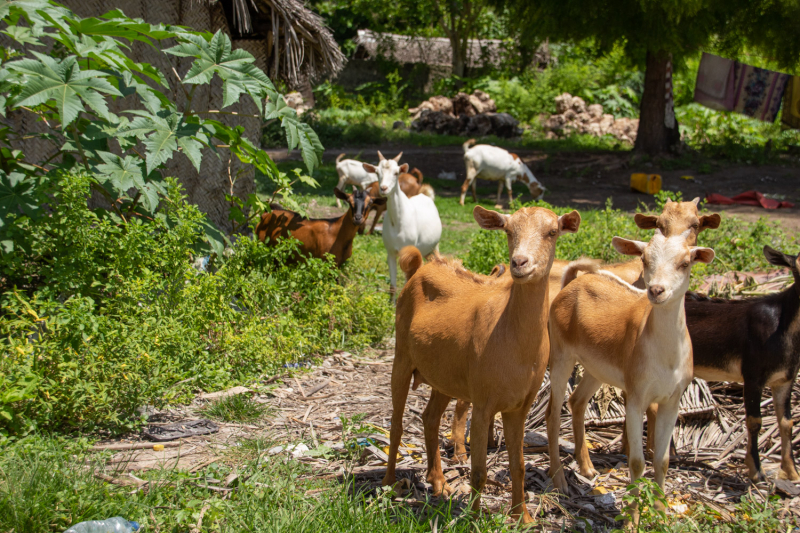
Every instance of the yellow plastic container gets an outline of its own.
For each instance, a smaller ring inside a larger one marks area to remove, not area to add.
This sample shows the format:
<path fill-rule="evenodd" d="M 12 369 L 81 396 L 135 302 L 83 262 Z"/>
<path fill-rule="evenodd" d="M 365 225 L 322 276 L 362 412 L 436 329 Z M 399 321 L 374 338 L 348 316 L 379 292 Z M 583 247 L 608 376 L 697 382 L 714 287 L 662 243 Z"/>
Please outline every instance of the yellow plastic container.
<path fill-rule="evenodd" d="M 640 192 L 653 195 L 659 192 L 662 186 L 662 179 L 660 175 L 656 174 L 635 173 L 631 174 L 630 189 Z"/>

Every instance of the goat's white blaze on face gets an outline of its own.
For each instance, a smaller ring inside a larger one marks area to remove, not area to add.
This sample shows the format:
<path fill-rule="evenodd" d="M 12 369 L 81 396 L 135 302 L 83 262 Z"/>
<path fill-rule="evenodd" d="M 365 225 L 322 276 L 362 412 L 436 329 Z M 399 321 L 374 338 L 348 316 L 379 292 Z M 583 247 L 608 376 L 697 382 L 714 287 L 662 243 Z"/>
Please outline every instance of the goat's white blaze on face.
<path fill-rule="evenodd" d="M 689 286 L 690 281 L 691 267 L 696 262 L 710 263 L 714 257 L 713 249 L 688 246 L 686 242 L 686 233 L 667 238 L 657 230 L 651 242 L 630 241 L 615 237 L 612 243 L 618 251 L 627 255 L 638 255 L 642 258 L 643 266 L 643 277 L 646 287 L 647 295 L 651 303 L 655 305 L 660 305 L 671 301 L 675 298 L 682 298 Z"/>

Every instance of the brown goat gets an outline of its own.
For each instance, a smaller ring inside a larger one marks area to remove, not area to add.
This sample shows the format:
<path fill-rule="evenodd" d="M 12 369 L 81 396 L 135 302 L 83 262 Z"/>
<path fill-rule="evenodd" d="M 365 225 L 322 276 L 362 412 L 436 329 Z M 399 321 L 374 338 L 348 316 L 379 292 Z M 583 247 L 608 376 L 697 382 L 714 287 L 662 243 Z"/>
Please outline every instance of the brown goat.
<path fill-rule="evenodd" d="M 274 245 L 279 237 L 293 237 L 301 242 L 300 249 L 301 255 L 322 258 L 329 253 L 335 256 L 336 263 L 339 268 L 352 254 L 352 245 L 357 229 L 364 226 L 371 207 L 385 205 L 386 198 L 373 198 L 365 191 L 356 188 L 351 195 L 335 189 L 336 198 L 347 201 L 349 207 L 348 211 L 339 217 L 326 219 L 308 219 L 295 212 L 282 209 L 275 209 L 271 212 L 262 214 L 261 220 L 256 229 L 256 234 L 260 241 L 265 242 L 269 239 L 267 245 Z"/>
<path fill-rule="evenodd" d="M 511 276 L 498 280 L 468 272 L 458 262 L 437 258 L 423 266 L 420 252 L 412 247 L 403 248 L 400 255 L 400 264 L 408 279 L 398 299 L 396 321 L 396 350 L 392 373 L 392 399 L 393 407 L 388 468 L 382 484 L 391 485 L 396 481 L 395 470 L 397 452 L 403 432 L 403 414 L 412 376 L 415 388 L 421 383 L 428 383 L 434 391 L 423 415 L 423 421 L 428 462 L 428 479 L 437 495 L 450 490 L 443 475 L 438 447 L 441 416 L 453 397 L 473 403 L 473 443 L 471 484 L 475 497 L 473 509 L 479 509 L 480 493 L 487 480 L 486 458 L 488 426 L 495 414 L 501 411 L 506 438 L 512 482 L 512 516 L 526 523 L 533 521 L 524 503 L 524 465 L 522 451 L 525 419 L 541 385 L 547 365 L 549 350 L 547 327 L 549 296 L 548 274 L 552 265 L 556 241 L 559 235 L 577 232 L 581 216 L 575 211 L 560 217 L 545 208 L 529 207 L 507 215 L 475 206 L 473 216 L 483 229 L 506 231 L 511 259 Z"/>
<path fill-rule="evenodd" d="M 421 193 L 425 194 L 433 199 L 433 189 L 428 185 L 422 185 L 423 179 L 423 175 L 419 169 L 414 168 L 408 173 L 401 173 L 398 178 L 400 189 L 410 198 Z M 384 204 L 375 208 L 375 215 L 370 228 L 367 234 L 372 235 L 378 222 L 388 208 Z M 377 198 L 381 196 L 380 191 L 380 182 L 375 182 L 367 186 L 367 190 L 372 198 Z M 365 227 L 359 228 L 359 234 L 363 234 Z"/>

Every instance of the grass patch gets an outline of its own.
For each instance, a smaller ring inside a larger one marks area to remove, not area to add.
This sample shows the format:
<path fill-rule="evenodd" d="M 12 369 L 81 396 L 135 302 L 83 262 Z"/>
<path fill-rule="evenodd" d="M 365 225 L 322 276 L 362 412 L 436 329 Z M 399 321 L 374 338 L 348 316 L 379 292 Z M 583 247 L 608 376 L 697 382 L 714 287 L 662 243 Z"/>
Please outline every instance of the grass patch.
<path fill-rule="evenodd" d="M 224 422 L 243 422 L 248 423 L 260 421 L 268 415 L 268 410 L 267 406 L 256 401 L 253 397 L 248 394 L 236 394 L 211 401 L 199 411 L 204 415 L 215 420 L 220 420 Z"/>

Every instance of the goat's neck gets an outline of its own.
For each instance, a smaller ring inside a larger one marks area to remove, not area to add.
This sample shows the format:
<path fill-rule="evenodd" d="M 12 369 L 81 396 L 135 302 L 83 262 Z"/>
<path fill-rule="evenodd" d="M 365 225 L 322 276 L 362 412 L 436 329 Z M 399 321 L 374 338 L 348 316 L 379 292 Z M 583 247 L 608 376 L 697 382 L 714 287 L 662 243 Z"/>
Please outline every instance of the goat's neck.
<path fill-rule="evenodd" d="M 669 365 L 678 365 L 691 353 L 678 349 L 686 343 L 686 335 L 687 329 L 684 302 L 684 296 L 662 305 L 650 306 L 645 327 L 645 331 L 648 337 L 647 341 L 653 343 L 650 345 L 660 352 L 660 360 Z"/>
<path fill-rule="evenodd" d="M 350 209 L 340 217 L 331 222 L 328 230 L 329 234 L 335 237 L 333 246 L 344 246 L 348 240 L 353 240 L 358 229 L 358 228 L 353 222 L 353 216 L 352 209 Z"/>
<path fill-rule="evenodd" d="M 548 278 L 544 277 L 543 279 L 527 283 L 512 283 L 507 308 L 508 316 L 510 323 L 517 334 L 519 341 L 526 349 L 521 352 L 523 357 L 528 358 L 536 354 L 536 348 L 541 342 L 546 333 L 549 314 L 549 287 Z"/>
<path fill-rule="evenodd" d="M 387 216 L 389 217 L 391 224 L 395 227 L 399 226 L 399 222 L 410 210 L 410 199 L 402 192 L 399 183 L 387 197 Z"/>

